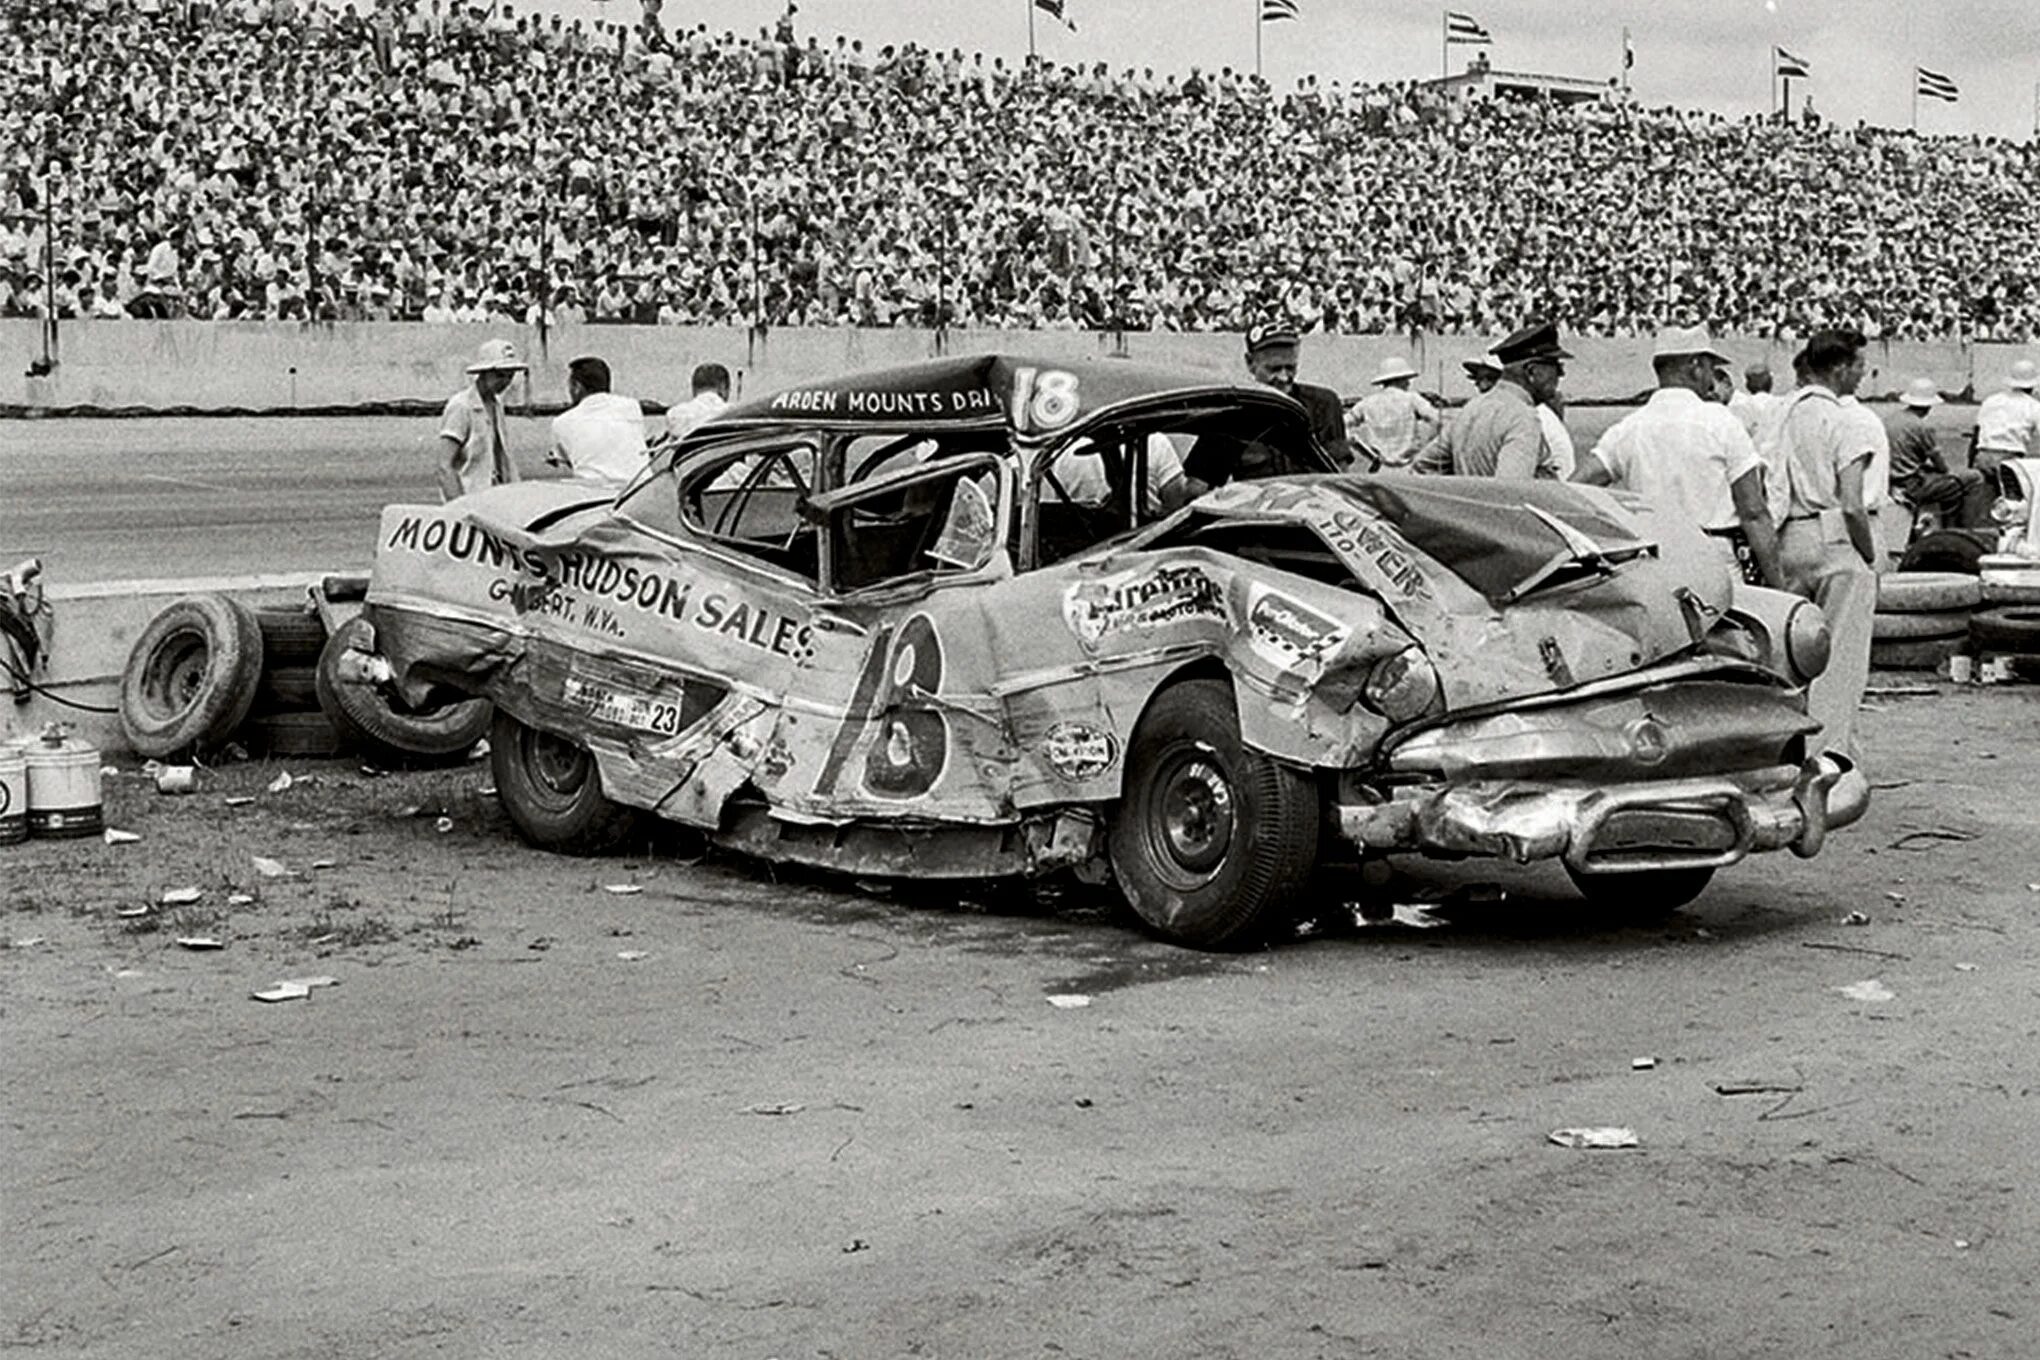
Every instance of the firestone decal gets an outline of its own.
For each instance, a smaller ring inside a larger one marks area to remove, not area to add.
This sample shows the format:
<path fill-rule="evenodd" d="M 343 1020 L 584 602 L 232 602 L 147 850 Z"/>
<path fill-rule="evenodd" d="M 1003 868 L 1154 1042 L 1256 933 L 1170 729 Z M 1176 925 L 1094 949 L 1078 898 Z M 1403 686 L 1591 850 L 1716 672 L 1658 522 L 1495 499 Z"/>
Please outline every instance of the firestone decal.
<path fill-rule="evenodd" d="M 1119 759 L 1118 742 L 1112 733 L 1078 722 L 1065 722 L 1057 725 L 1046 734 L 1041 747 L 1042 757 L 1056 773 L 1073 782 L 1088 781 L 1110 769 Z"/>
<path fill-rule="evenodd" d="M 1073 586 L 1065 599 L 1064 615 L 1069 628 L 1087 645 L 1095 645 L 1106 637 L 1129 632 L 1142 632 L 1198 619 L 1223 620 L 1227 617 L 1222 584 L 1203 568 L 1193 566 L 1165 566 Z"/>

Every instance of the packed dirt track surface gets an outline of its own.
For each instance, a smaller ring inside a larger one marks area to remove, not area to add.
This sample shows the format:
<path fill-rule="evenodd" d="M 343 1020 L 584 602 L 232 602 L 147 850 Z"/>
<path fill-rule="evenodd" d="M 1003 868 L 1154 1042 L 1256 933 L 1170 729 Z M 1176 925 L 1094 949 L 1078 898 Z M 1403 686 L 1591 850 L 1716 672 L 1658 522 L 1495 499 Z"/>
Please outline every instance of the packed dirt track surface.
<path fill-rule="evenodd" d="M 1496 881 L 1491 870 L 1410 865 L 1391 886 L 1398 923 L 1312 932 L 1262 954 L 1202 956 L 1146 941 L 1100 903 L 979 904 L 968 891 L 899 892 L 694 854 L 679 836 L 633 855 L 569 861 L 522 846 L 488 791 L 488 765 L 373 776 L 349 761 L 225 765 L 176 798 L 132 772 L 108 781 L 109 823 L 142 839 L 0 846 L 0 1017 L 4 1023 L 4 1349 L 51 1356 L 1123 1357 L 2031 1356 L 2040 1213 L 2033 1182 L 2040 937 L 2030 739 L 2039 691 L 1938 687 L 1932 696 L 1871 698 L 1872 811 L 1811 863 L 1774 855 L 1723 873 L 1694 907 L 1649 928 L 1595 922 L 1551 871 Z M 1633 1128 L 1640 1147 L 1593 1152 L 1554 1145 L 1555 1129 Z M 250 993 L 309 975 L 337 983 L 268 1005 Z M 188 886 L 201 902 L 122 916 Z"/>

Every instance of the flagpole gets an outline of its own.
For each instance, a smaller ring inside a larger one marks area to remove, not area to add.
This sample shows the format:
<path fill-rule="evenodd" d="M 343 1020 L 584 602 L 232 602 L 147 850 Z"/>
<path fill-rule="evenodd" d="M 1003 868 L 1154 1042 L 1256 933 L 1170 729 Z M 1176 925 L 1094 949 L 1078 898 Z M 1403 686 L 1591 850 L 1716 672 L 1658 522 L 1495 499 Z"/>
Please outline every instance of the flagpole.
<path fill-rule="evenodd" d="M 1035 0 L 1024 0 L 1027 5 L 1029 53 L 1030 61 L 1036 56 Z"/>
<path fill-rule="evenodd" d="M 1919 71 L 1916 65 L 1912 84 L 1911 107 L 1911 131 L 1917 135 L 1919 105 L 1919 88 L 1920 84 Z"/>
<path fill-rule="evenodd" d="M 1626 100 L 1629 89 L 1630 49 L 1631 36 L 1629 27 L 1625 25 L 1622 31 L 1622 51 L 1620 61 L 1621 87 Z"/>
<path fill-rule="evenodd" d="M 1450 11 L 1441 10 L 1441 78 L 1449 78 L 1450 74 L 1449 54 L 1450 42 Z"/>
<path fill-rule="evenodd" d="M 1261 0 L 1249 0 L 1252 12 L 1255 29 L 1255 73 L 1257 80 L 1262 76 L 1262 32 L 1264 24 L 1260 9 Z"/>

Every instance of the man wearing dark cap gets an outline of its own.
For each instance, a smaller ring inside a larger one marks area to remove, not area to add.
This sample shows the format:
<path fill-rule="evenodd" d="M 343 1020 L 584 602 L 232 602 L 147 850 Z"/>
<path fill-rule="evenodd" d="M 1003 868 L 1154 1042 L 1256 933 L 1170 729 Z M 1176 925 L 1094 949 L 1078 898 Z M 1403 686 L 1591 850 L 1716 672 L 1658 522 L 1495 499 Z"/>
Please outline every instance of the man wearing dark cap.
<path fill-rule="evenodd" d="M 1492 353 L 1503 372 L 1499 382 L 1467 403 L 1439 438 L 1426 447 L 1415 465 L 1417 472 L 1523 480 L 1557 478 L 1560 474 L 1538 408 L 1556 396 L 1567 353 L 1559 344 L 1556 324 L 1544 322 L 1525 327 L 1497 345 Z"/>
<path fill-rule="evenodd" d="M 1250 328 L 1246 337 L 1246 365 L 1256 381 L 1289 395 L 1302 404 L 1309 415 L 1313 435 L 1340 467 L 1352 464 L 1354 454 L 1346 434 L 1343 404 L 1334 391 L 1296 381 L 1301 339 L 1293 328 L 1283 325 L 1263 325 Z"/>

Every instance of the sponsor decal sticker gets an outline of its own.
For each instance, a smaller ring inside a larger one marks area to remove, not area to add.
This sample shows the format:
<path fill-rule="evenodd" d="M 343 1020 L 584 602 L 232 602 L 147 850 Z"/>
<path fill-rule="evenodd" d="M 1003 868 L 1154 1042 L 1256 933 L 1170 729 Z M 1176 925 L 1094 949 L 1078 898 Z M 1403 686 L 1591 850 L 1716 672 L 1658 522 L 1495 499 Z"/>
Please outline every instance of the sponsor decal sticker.
<path fill-rule="evenodd" d="M 1107 771 L 1117 762 L 1119 755 L 1118 742 L 1112 733 L 1080 722 L 1063 722 L 1051 729 L 1043 740 L 1041 752 L 1044 759 L 1059 775 L 1073 782 L 1087 781 Z"/>
<path fill-rule="evenodd" d="M 1330 652 L 1344 642 L 1349 630 L 1345 625 L 1292 598 L 1264 588 L 1257 588 L 1248 616 L 1249 639 L 1255 650 L 1286 669 L 1293 669 Z"/>
<path fill-rule="evenodd" d="M 1106 637 L 1132 632 L 1144 632 L 1194 620 L 1224 620 L 1226 615 L 1223 585 L 1205 569 L 1195 566 L 1157 566 L 1133 573 L 1075 585 L 1065 599 L 1065 622 L 1086 645 L 1095 645 Z"/>

